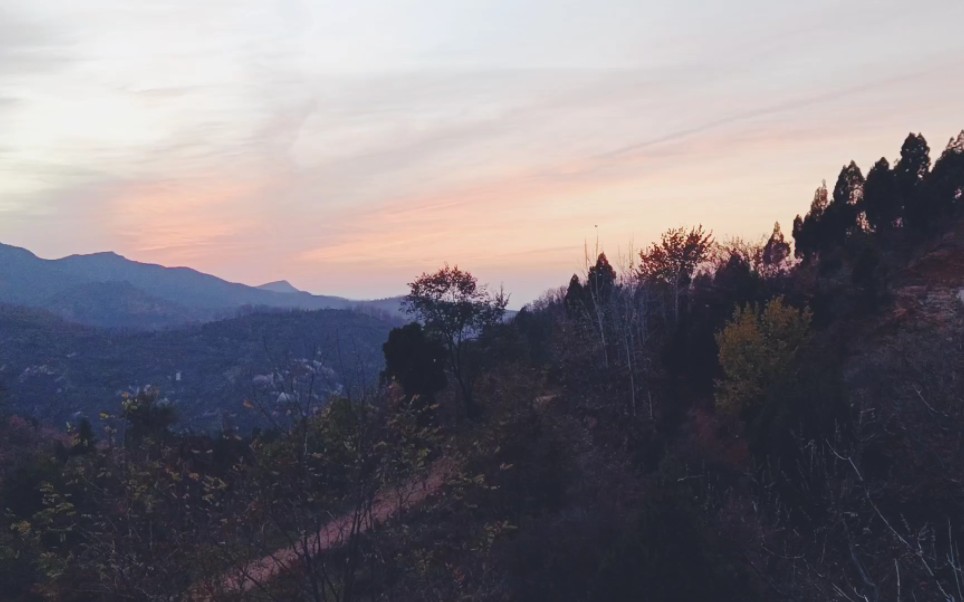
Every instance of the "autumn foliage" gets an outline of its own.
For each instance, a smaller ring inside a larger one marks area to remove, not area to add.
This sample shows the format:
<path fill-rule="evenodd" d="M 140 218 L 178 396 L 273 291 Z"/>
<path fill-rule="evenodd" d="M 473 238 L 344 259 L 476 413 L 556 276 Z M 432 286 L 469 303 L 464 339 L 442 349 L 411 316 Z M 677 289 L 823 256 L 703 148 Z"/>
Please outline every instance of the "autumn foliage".
<path fill-rule="evenodd" d="M 735 311 L 732 318 L 716 337 L 719 350 L 719 360 L 724 376 L 717 384 L 716 405 L 721 411 L 732 414 L 742 414 L 756 408 L 763 402 L 767 392 L 772 385 L 783 380 L 792 368 L 797 355 L 809 337 L 812 314 L 808 309 L 798 310 L 786 304 L 783 299 L 778 297 L 766 303 L 762 308 L 751 305 L 742 306 Z"/>

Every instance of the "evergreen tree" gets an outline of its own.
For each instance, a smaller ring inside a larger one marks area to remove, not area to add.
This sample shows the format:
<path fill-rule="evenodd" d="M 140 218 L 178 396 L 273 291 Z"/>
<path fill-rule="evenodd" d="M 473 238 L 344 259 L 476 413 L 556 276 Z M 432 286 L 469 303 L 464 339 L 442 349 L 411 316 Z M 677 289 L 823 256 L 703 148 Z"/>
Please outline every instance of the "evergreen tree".
<path fill-rule="evenodd" d="M 959 154 L 964 153 L 964 129 L 956 137 L 950 139 L 944 153 L 951 152 Z"/>
<path fill-rule="evenodd" d="M 616 281 L 616 273 L 606 257 L 605 253 L 600 253 L 594 266 L 590 267 L 588 273 L 586 289 L 593 303 L 605 305 L 611 297 Z"/>
<path fill-rule="evenodd" d="M 798 214 L 794 219 L 792 230 L 792 236 L 795 242 L 794 249 L 794 255 L 799 259 L 803 259 L 807 256 L 809 247 L 804 218 Z"/>
<path fill-rule="evenodd" d="M 778 267 L 789 257 L 790 251 L 790 245 L 786 242 L 783 234 L 781 230 L 779 222 L 776 222 L 770 237 L 764 247 L 762 253 L 762 262 L 768 269 L 774 269 Z"/>
<path fill-rule="evenodd" d="M 919 134 L 908 134 L 901 148 L 899 160 L 896 164 L 894 169 L 898 185 L 902 187 L 909 186 L 915 186 L 928 175 L 931 163 L 929 154 L 930 150 L 925 138 Z"/>
<path fill-rule="evenodd" d="M 70 451 L 75 454 L 85 454 L 94 450 L 97 441 L 93 431 L 93 428 L 89 420 L 86 417 L 81 419 L 73 434 L 73 444 Z"/>
<path fill-rule="evenodd" d="M 855 162 L 851 162 L 842 168 L 835 185 L 832 200 L 826 210 L 823 220 L 825 225 L 821 230 L 818 245 L 820 251 L 827 251 L 843 245 L 849 235 L 859 229 L 858 217 L 862 199 L 865 180 L 863 174 Z"/>
<path fill-rule="evenodd" d="M 936 222 L 949 216 L 957 209 L 961 208 L 964 191 L 964 130 L 957 137 L 951 139 L 941 156 L 936 162 L 933 170 L 927 178 L 925 190 L 926 205 L 929 212 L 929 221 Z"/>
<path fill-rule="evenodd" d="M 875 231 L 880 232 L 892 229 L 897 223 L 901 213 L 900 201 L 896 189 L 894 172 L 890 168 L 889 162 L 885 158 L 881 158 L 875 164 L 868 174 L 864 189 L 863 208 L 869 224 Z"/>
<path fill-rule="evenodd" d="M 894 168 L 894 178 L 904 224 L 909 228 L 920 230 L 926 229 L 928 221 L 928 211 L 923 193 L 923 183 L 929 172 L 931 163 L 929 146 L 921 134 L 909 134 L 902 146 L 899 159 Z"/>
<path fill-rule="evenodd" d="M 806 259 L 816 256 L 821 248 L 821 242 L 825 237 L 824 232 L 826 228 L 825 217 L 829 204 L 829 195 L 825 180 L 816 190 L 808 213 L 805 218 L 797 217 L 794 222 L 793 235 L 795 242 L 795 256 L 801 259 Z"/>
<path fill-rule="evenodd" d="M 420 324 L 414 322 L 405 326 L 393 329 L 383 347 L 385 362 L 384 378 L 393 380 L 401 386 L 406 398 L 406 403 L 411 404 L 418 398 L 419 404 L 418 411 L 423 412 L 431 406 L 435 395 L 446 386 L 445 368 L 445 349 L 438 341 L 428 338 Z"/>
<path fill-rule="evenodd" d="M 125 444 L 129 447 L 134 447 L 147 440 L 157 443 L 170 436 L 170 428 L 177 420 L 177 414 L 173 405 L 166 398 L 161 398 L 159 389 L 152 387 L 148 387 L 133 395 L 127 394 L 123 396 L 121 417 L 127 422 L 127 428 L 125 434 Z"/>
<path fill-rule="evenodd" d="M 570 280 L 564 300 L 566 311 L 569 316 L 577 315 L 584 308 L 585 296 L 585 290 L 581 283 L 578 275 L 574 273 Z"/>

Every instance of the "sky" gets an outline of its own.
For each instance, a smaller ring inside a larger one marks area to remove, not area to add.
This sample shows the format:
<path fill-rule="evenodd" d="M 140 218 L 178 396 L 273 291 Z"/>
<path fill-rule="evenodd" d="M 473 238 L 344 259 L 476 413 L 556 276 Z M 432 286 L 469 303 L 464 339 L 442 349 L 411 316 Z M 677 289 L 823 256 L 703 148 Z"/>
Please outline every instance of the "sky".
<path fill-rule="evenodd" d="M 805 212 L 816 187 L 852 159 L 867 170 L 878 157 L 895 158 L 907 132 L 923 132 L 935 157 L 964 125 L 964 0 L 800 0 L 351 0 L 1 0 L 0 5 L 0 242 L 28 248 L 44 258 L 111 250 L 138 261 L 187 266 L 250 285 L 284 278 L 310 292 L 366 299 L 401 294 L 418 274 L 452 263 L 509 292 L 516 307 L 584 271 L 586 250 L 604 249 L 618 266 L 669 227 L 702 224 L 722 240 L 733 235 L 756 241 L 780 221 L 788 235 L 794 215 Z"/>

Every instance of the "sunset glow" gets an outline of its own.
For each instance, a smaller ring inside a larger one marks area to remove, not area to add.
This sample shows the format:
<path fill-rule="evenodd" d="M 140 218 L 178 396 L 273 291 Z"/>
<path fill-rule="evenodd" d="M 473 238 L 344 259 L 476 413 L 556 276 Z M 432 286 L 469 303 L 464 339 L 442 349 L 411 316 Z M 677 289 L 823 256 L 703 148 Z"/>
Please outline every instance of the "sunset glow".
<path fill-rule="evenodd" d="M 504 283 L 516 307 L 584 270 L 584 245 L 596 242 L 614 253 L 645 245 L 668 227 L 699 222 L 719 235 L 759 239 L 778 219 L 788 232 L 794 216 L 806 210 L 814 188 L 853 158 L 866 170 L 883 152 L 893 160 L 906 133 L 921 131 L 937 151 L 964 126 L 964 84 L 958 74 L 964 72 L 963 3 L 958 0 L 927 0 L 914 6 L 889 0 L 785 2 L 690 0 L 680 2 L 432 1 L 303 2 L 299 0 L 170 1 L 164 2 L 13 0 L 0 8 L 0 242 L 28 248 L 44 257 L 112 250 L 135 260 L 192 267 L 250 285 L 283 278 L 311 292 L 366 298 L 401 294 L 410 279 L 445 262 L 463 266 L 494 286 Z"/>

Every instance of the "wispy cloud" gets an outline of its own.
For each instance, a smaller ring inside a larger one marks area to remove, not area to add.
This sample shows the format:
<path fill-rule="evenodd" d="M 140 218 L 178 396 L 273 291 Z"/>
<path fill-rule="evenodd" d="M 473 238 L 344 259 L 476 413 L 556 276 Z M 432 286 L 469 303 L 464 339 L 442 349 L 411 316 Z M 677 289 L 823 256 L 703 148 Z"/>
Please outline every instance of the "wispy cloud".
<path fill-rule="evenodd" d="M 0 239 L 51 254 L 112 248 L 138 259 L 191 265 L 250 283 L 286 277 L 321 292 L 379 296 L 400 291 L 410 276 L 446 261 L 461 263 L 530 297 L 582 267 L 582 243 L 598 235 L 609 246 L 649 240 L 667 226 L 699 221 L 719 232 L 751 236 L 800 211 L 814 185 L 852 157 L 864 162 L 891 153 L 910 128 L 942 139 L 960 129 L 960 82 L 949 75 L 963 68 L 964 44 L 957 30 L 964 8 L 958 0 L 929 0 L 910 13 L 896 0 L 786 4 L 762 0 L 722 3 L 700 0 L 655 4 L 626 0 L 562 4 L 548 0 L 403 4 L 380 0 L 333 4 L 282 0 L 139 3 L 99 0 L 77 4 L 50 0 L 11 0 L 0 12 Z"/>

